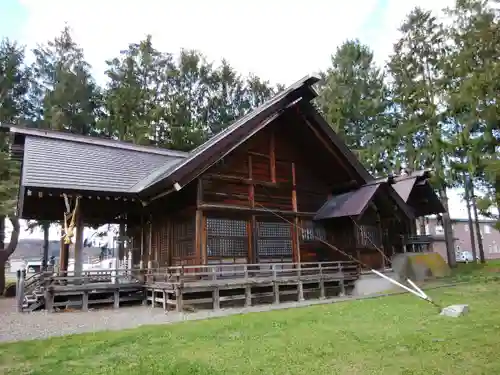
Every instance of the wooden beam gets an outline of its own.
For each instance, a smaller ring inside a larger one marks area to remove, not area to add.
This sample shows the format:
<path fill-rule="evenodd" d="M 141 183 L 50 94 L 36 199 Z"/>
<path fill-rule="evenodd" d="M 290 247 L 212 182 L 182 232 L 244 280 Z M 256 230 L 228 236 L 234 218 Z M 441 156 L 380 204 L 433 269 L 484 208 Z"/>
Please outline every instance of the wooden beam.
<path fill-rule="evenodd" d="M 276 165 L 275 144 L 275 133 L 276 132 L 272 131 L 270 137 L 270 148 L 269 152 L 270 158 L 270 171 L 271 181 L 272 183 L 276 183 Z"/>
<path fill-rule="evenodd" d="M 273 187 L 281 188 L 288 187 L 292 184 L 284 182 L 274 182 L 254 180 L 253 178 L 245 178 L 234 176 L 219 174 L 207 174 L 203 176 L 203 178 L 209 180 L 211 179 L 231 182 L 249 185 L 256 185 L 268 187 Z"/>
<path fill-rule="evenodd" d="M 300 217 L 314 217 L 316 213 L 314 212 L 297 212 L 286 210 L 274 210 L 257 208 L 253 208 L 242 206 L 236 206 L 224 204 L 203 203 L 200 207 L 201 210 L 224 210 L 238 212 L 242 212 L 258 214 L 269 214 L 271 211 L 277 214 L 283 215 L 292 216 L 292 217 L 296 215 Z"/>

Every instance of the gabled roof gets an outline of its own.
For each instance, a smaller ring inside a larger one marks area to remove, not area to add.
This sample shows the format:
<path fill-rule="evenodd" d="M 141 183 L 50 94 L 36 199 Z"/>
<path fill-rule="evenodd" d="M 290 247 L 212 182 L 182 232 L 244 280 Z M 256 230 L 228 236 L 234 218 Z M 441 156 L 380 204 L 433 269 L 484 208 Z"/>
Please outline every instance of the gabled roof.
<path fill-rule="evenodd" d="M 167 165 L 174 165 L 186 157 L 187 153 L 168 150 L 152 147 L 134 145 L 129 143 L 57 132 L 17 127 L 10 127 L 10 132 L 14 133 L 15 141 L 13 147 L 14 151 L 24 157 L 21 181 L 22 186 L 56 189 L 63 189 L 83 191 L 102 191 L 116 193 L 133 193 L 133 187 L 139 182 L 160 167 Z"/>
<path fill-rule="evenodd" d="M 318 95 L 311 86 L 319 81 L 319 77 L 313 76 L 306 76 L 301 79 L 248 114 L 239 119 L 228 127 L 192 151 L 182 162 L 171 166 L 167 165 L 157 170 L 140 183 L 137 188 L 146 194 L 167 184 L 171 186 L 176 183 L 184 186 L 199 175 L 205 170 L 266 126 L 279 116 L 283 110 L 301 100 L 308 102 Z"/>
<path fill-rule="evenodd" d="M 428 180 L 431 176 L 431 171 L 427 169 L 425 170 L 415 171 L 407 175 L 403 175 L 392 178 L 392 186 L 405 203 L 407 203 L 413 210 L 416 217 L 424 216 L 434 214 L 442 213 L 446 211 L 439 198 L 430 184 Z M 375 180 L 378 182 L 388 182 L 390 178 L 383 178 Z"/>
<path fill-rule="evenodd" d="M 334 196 L 331 198 L 319 209 L 314 217 L 314 220 L 320 220 L 344 217 L 356 217 L 362 215 L 378 190 L 382 184 L 372 184 L 370 185 L 366 185 L 356 190 L 342 194 Z"/>

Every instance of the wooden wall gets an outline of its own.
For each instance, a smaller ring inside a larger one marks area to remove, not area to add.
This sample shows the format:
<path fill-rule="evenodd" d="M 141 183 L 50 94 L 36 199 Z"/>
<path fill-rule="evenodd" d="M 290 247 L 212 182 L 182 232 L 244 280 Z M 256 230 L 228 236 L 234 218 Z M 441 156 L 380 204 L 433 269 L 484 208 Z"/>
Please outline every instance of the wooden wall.
<path fill-rule="evenodd" d="M 371 235 L 381 247 L 382 235 L 372 217 L 358 229 L 349 218 L 323 223 L 312 222 L 313 215 L 327 200 L 331 192 L 351 183 L 353 178 L 337 158 L 327 151 L 313 133 L 295 117 L 287 115 L 281 117 L 225 157 L 178 193 L 174 193 L 155 203 L 154 207 L 145 226 L 145 247 L 143 261 L 153 260 L 157 266 L 188 264 L 253 263 L 343 260 L 348 258 L 329 247 L 325 242 L 331 243 L 354 256 L 360 256 L 360 249 L 374 249 L 366 240 L 366 236 Z M 375 227 L 377 234 L 370 233 Z"/>

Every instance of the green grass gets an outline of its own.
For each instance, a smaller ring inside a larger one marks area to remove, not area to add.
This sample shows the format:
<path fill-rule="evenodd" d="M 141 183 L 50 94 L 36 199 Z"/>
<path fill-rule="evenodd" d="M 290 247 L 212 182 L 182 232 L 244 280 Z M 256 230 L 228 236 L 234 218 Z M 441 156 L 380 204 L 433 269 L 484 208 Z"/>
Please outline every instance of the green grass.
<path fill-rule="evenodd" d="M 434 289 L 427 293 L 444 305 L 456 303 L 469 303 L 471 308 L 471 314 L 457 319 L 440 317 L 434 307 L 410 295 L 402 295 L 383 298 L 253 314 L 171 325 L 146 327 L 118 332 L 106 332 L 0 345 L 0 374 L 107 374 L 146 374 L 150 375 L 165 374 L 309 374 L 404 374 L 408 375 L 465 374 L 500 374 L 500 359 L 497 352 L 500 347 L 500 300 L 498 296 L 499 283 L 492 278 L 473 277 L 488 273 L 483 266 L 470 271 L 468 266 L 461 273 L 471 275 L 471 283 L 451 288 Z"/>

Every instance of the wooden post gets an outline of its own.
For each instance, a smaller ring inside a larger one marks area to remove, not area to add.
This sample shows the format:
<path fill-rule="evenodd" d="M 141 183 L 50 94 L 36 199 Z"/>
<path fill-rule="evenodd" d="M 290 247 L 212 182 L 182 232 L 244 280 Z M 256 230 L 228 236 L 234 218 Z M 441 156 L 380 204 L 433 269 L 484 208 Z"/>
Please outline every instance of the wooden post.
<path fill-rule="evenodd" d="M 245 307 L 250 307 L 252 304 L 251 287 L 250 285 L 246 285 L 245 288 Z"/>
<path fill-rule="evenodd" d="M 141 224 L 140 245 L 140 269 L 142 270 L 144 266 L 144 261 L 143 263 L 144 255 L 144 216 L 145 215 L 141 214 Z"/>
<path fill-rule="evenodd" d="M 294 263 L 299 263 L 299 268 L 300 266 L 301 259 L 300 252 L 300 235 L 299 220 L 297 215 L 298 209 L 297 197 L 296 190 L 296 174 L 295 163 L 292 162 L 292 209 L 295 214 L 293 220 L 294 224 L 292 230 L 292 253 L 293 251 L 292 257 Z"/>
<path fill-rule="evenodd" d="M 256 263 L 256 253 L 257 249 L 255 245 L 256 241 L 254 241 L 255 235 L 255 216 L 253 213 L 247 223 L 248 243 L 248 252 L 247 261 L 250 263 Z M 252 155 L 248 155 L 248 169 L 249 171 L 248 176 L 251 182 L 251 183 L 248 187 L 249 200 L 250 206 L 253 210 L 255 207 L 255 186 L 253 182 L 253 168 Z"/>
<path fill-rule="evenodd" d="M 47 310 L 47 312 L 52 313 L 53 311 L 54 296 L 52 292 L 48 289 L 46 289 L 44 293 L 45 305 L 45 310 Z"/>
<path fill-rule="evenodd" d="M 213 309 L 215 310 L 219 310 L 220 308 L 220 301 L 219 288 L 216 286 L 215 285 L 213 292 Z"/>
<path fill-rule="evenodd" d="M 325 299 L 326 296 L 325 291 L 324 281 L 323 274 L 323 269 L 321 263 L 319 265 L 319 270 L 320 278 L 319 282 L 320 292 L 320 299 Z"/>
<path fill-rule="evenodd" d="M 120 293 L 118 287 L 114 292 L 114 308 L 117 309 L 120 307 Z"/>
<path fill-rule="evenodd" d="M 273 280 L 273 286 L 274 298 L 274 302 L 275 304 L 279 304 L 280 300 L 279 291 L 279 285 L 277 279 L 277 274 L 276 265 L 273 264 L 272 266 Z"/>
<path fill-rule="evenodd" d="M 67 276 L 68 263 L 69 257 L 69 244 L 66 244 L 64 240 L 64 235 L 65 233 L 63 229 L 62 232 L 61 230 L 62 236 L 60 242 L 60 246 L 59 267 L 59 274 L 62 276 Z"/>
<path fill-rule="evenodd" d="M 183 310 L 183 298 L 181 289 L 180 285 L 177 285 L 176 288 L 175 292 L 176 296 L 176 308 L 177 312 L 182 312 Z"/>
<path fill-rule="evenodd" d="M 383 239 L 383 230 L 381 220 L 380 212 L 377 209 L 376 213 L 377 219 L 376 217 L 377 223 L 377 227 L 381 241 L 380 242 L 382 245 L 382 254 L 380 254 L 382 258 L 382 269 L 385 270 L 386 266 L 386 260 L 384 255 L 386 255 L 385 252 L 386 248 Z"/>
<path fill-rule="evenodd" d="M 165 289 L 162 290 L 163 296 L 163 308 L 166 312 L 167 308 L 167 294 L 165 290 Z"/>
<path fill-rule="evenodd" d="M 152 236 L 153 232 L 152 223 L 152 215 L 150 215 L 149 229 L 148 248 L 149 246 L 148 253 L 148 268 L 151 268 L 153 257 L 152 250 Z"/>
<path fill-rule="evenodd" d="M 297 271 L 298 290 L 298 301 L 304 301 L 304 297 L 303 284 L 301 278 L 301 267 L 300 262 Z"/>
<path fill-rule="evenodd" d="M 197 184 L 197 190 L 196 205 L 197 207 L 195 217 L 195 254 L 197 263 L 206 264 L 206 248 L 205 250 L 202 248 L 205 241 L 203 239 L 204 232 L 203 227 L 203 213 L 199 207 L 202 205 L 203 192 L 203 188 L 202 179 L 198 177 Z"/>
<path fill-rule="evenodd" d="M 125 234 L 125 225 L 124 218 L 120 216 L 119 231 L 119 236 L 120 240 L 118 242 L 118 259 L 123 259 L 125 255 L 125 246 L 124 242 Z"/>
<path fill-rule="evenodd" d="M 24 294 L 24 278 L 25 278 L 24 274 L 24 270 L 18 270 L 17 273 L 17 283 L 16 281 L 17 287 L 16 296 L 17 302 L 16 306 L 17 308 L 17 312 L 22 312 L 23 310 Z"/>
<path fill-rule="evenodd" d="M 83 293 L 82 300 L 82 311 L 88 311 L 89 293 L 88 291 L 84 291 Z"/>
<path fill-rule="evenodd" d="M 345 280 L 342 263 L 340 261 L 339 263 L 339 272 L 341 276 L 341 278 L 339 282 L 341 296 L 345 296 Z"/>
<path fill-rule="evenodd" d="M 74 252 L 75 256 L 74 263 L 74 275 L 81 278 L 83 269 L 83 245 L 84 237 L 83 239 L 84 231 L 83 218 L 81 214 L 77 214 L 76 220 L 75 237 Z M 83 281 L 80 279 L 76 279 L 76 283 L 80 284 Z"/>

